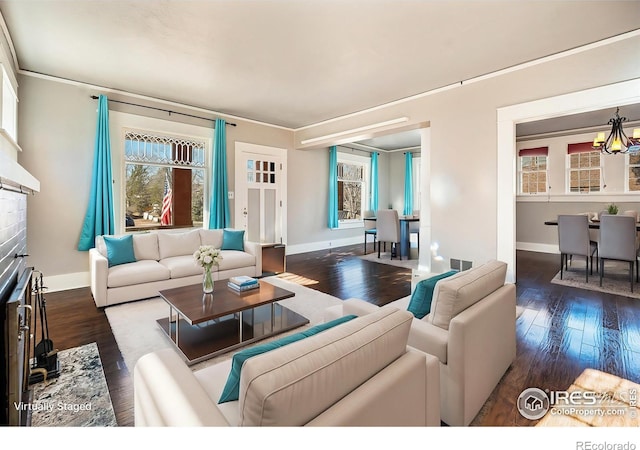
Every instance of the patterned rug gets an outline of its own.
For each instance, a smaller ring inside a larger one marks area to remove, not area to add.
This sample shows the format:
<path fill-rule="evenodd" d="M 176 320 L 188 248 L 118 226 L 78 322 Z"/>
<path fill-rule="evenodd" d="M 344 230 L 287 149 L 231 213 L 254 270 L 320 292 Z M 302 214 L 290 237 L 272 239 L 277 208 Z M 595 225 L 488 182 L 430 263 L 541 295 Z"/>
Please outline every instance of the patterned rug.
<path fill-rule="evenodd" d="M 33 402 L 30 406 L 31 410 L 31 427 L 46 427 L 50 426 L 65 427 L 112 427 L 117 425 L 96 342 L 82 346 L 58 352 L 60 368 L 60 377 L 49 379 L 31 386 L 33 393 Z"/>
<path fill-rule="evenodd" d="M 580 259 L 576 258 L 569 267 L 568 271 L 564 271 L 562 280 L 561 281 L 559 271 L 550 283 L 618 295 L 634 298 L 640 298 L 640 283 L 636 283 L 634 273 L 634 292 L 631 292 L 628 263 L 616 261 L 606 261 L 602 285 L 600 287 L 599 274 L 594 266 L 593 274 L 590 273 L 588 283 L 585 280 L 585 263 L 584 258 Z"/>

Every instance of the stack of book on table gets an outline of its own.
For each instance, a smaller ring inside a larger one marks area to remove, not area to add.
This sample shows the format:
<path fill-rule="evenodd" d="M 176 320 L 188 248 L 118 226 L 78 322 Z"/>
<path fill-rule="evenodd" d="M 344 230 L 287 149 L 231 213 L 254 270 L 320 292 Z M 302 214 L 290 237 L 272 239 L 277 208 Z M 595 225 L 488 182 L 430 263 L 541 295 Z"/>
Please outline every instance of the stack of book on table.
<path fill-rule="evenodd" d="M 260 287 L 258 280 L 254 278 L 247 276 L 237 276 L 229 279 L 228 283 L 228 287 L 238 292 L 242 292 L 258 288 Z"/>

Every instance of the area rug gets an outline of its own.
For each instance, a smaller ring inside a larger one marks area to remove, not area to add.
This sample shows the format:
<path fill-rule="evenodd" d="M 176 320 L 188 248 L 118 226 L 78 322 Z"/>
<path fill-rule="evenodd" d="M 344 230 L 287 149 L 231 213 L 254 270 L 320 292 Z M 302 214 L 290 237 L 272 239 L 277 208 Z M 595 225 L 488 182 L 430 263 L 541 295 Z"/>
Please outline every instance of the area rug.
<path fill-rule="evenodd" d="M 417 270 L 418 266 L 418 259 L 399 259 L 395 258 L 391 259 L 391 252 L 382 252 L 379 259 L 377 252 L 367 253 L 369 254 L 358 256 L 362 259 L 368 261 L 377 263 L 384 264 L 405 268 L 409 270 Z"/>
<path fill-rule="evenodd" d="M 164 348 L 172 346 L 166 335 L 156 323 L 156 319 L 166 317 L 170 311 L 165 301 L 159 298 L 126 303 L 105 308 L 105 312 L 110 323 L 113 333 L 126 365 L 131 374 L 138 359 L 145 354 Z M 342 303 L 340 299 L 281 278 L 277 276 L 263 278 L 262 280 L 295 293 L 294 297 L 279 301 L 281 305 L 309 319 L 309 326 L 322 322 L 325 308 Z M 190 367 L 195 370 L 219 361 L 221 357 L 216 357 Z M 303 329 L 299 328 L 288 333 L 284 333 L 273 337 L 278 338 Z"/>
<path fill-rule="evenodd" d="M 629 272 L 628 263 L 615 261 L 606 261 L 602 286 L 599 285 L 599 275 L 594 268 L 593 274 L 589 273 L 589 281 L 585 283 L 585 260 L 574 259 L 568 270 L 563 272 L 563 280 L 560 279 L 560 271 L 556 274 L 550 283 L 578 288 L 634 298 L 640 298 L 640 283 L 635 283 L 634 277 L 634 292 L 631 292 L 629 277 Z"/>
<path fill-rule="evenodd" d="M 33 393 L 33 401 L 30 406 L 31 412 L 31 427 L 108 427 L 117 426 L 116 420 L 96 342 L 86 345 L 58 352 L 58 358 L 60 365 L 60 375 L 56 378 L 49 379 L 31 386 Z"/>

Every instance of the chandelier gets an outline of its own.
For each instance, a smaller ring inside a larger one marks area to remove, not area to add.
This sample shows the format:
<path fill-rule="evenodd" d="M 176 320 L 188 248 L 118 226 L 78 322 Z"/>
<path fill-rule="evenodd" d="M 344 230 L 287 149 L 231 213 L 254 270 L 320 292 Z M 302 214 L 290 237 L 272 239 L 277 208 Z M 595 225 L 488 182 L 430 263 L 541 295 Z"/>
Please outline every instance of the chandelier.
<path fill-rule="evenodd" d="M 599 150 L 604 153 L 610 154 L 627 153 L 635 153 L 640 151 L 640 129 L 634 129 L 632 138 L 628 138 L 623 129 L 622 124 L 627 121 L 627 117 L 619 117 L 619 108 L 617 108 L 615 116 L 608 121 L 608 124 L 612 126 L 608 137 L 605 140 L 605 132 L 599 132 L 594 140 L 593 145 L 594 150 Z"/>

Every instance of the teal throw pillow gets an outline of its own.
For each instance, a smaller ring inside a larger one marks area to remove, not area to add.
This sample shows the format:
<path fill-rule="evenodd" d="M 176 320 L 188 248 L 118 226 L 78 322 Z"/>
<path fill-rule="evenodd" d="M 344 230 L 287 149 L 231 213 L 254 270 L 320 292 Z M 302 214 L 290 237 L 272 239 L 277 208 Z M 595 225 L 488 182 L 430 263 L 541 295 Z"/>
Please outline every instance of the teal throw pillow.
<path fill-rule="evenodd" d="M 136 262 L 133 245 L 133 235 L 125 235 L 120 237 L 104 236 L 103 238 L 106 246 L 108 263 L 109 267 L 127 263 Z"/>
<path fill-rule="evenodd" d="M 331 321 L 317 325 L 299 333 L 290 335 L 275 341 L 245 349 L 238 352 L 232 357 L 232 365 L 230 373 L 218 403 L 238 400 L 241 371 L 244 362 L 251 357 L 276 349 L 319 333 L 323 331 L 358 317 L 354 315 L 348 315 Z"/>
<path fill-rule="evenodd" d="M 418 282 L 413 293 L 409 304 L 407 308 L 416 318 L 421 319 L 427 315 L 430 311 L 433 293 L 436 283 L 440 280 L 458 273 L 459 272 L 454 270 L 452 271 L 446 272 Z"/>
<path fill-rule="evenodd" d="M 221 250 L 233 250 L 244 251 L 244 247 L 243 243 L 244 239 L 244 230 L 233 230 L 223 229 L 223 240 Z"/>

